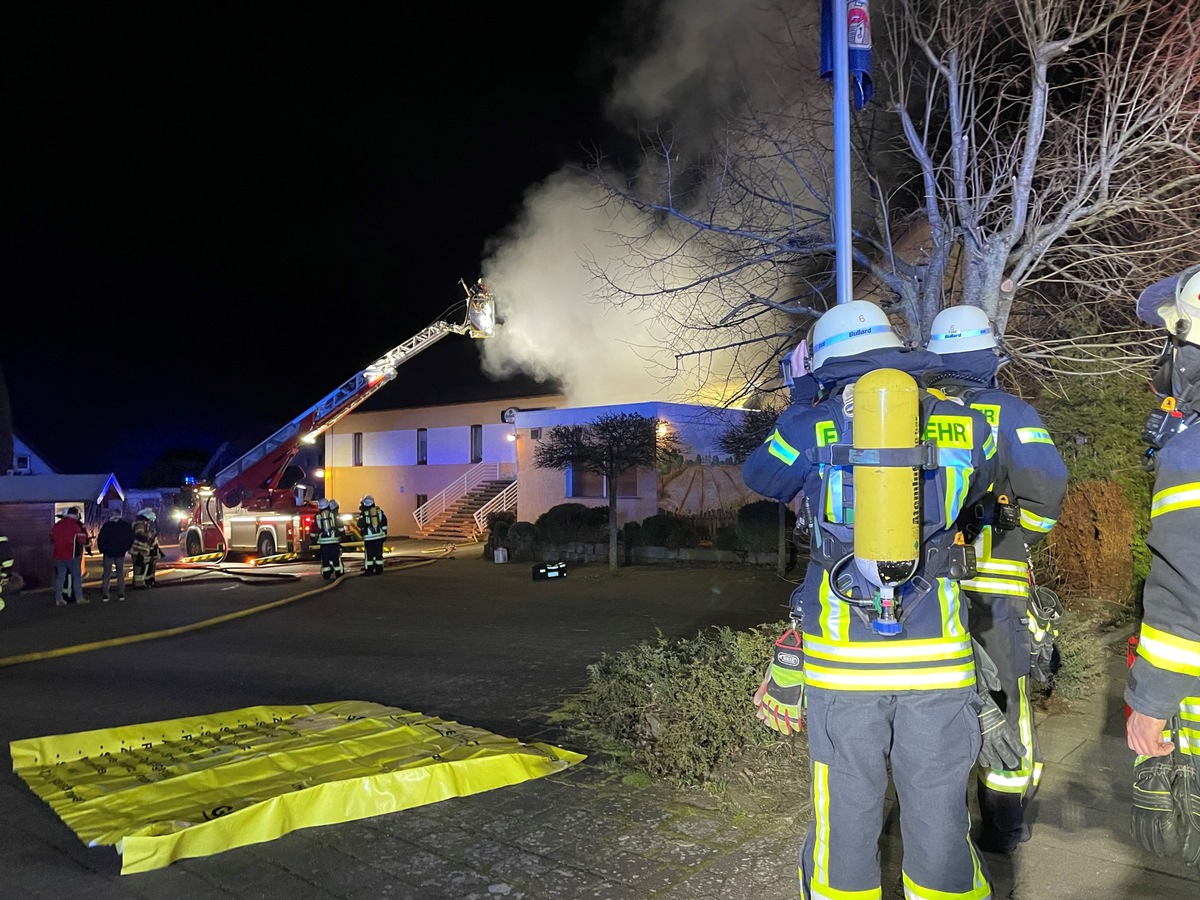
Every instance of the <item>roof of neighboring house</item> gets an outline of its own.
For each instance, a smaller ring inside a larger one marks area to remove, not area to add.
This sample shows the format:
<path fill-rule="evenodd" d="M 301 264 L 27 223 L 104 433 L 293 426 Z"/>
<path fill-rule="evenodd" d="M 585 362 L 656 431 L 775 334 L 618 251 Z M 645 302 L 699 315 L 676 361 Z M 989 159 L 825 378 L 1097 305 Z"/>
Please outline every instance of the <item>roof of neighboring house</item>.
<path fill-rule="evenodd" d="M 83 474 L 79 475 L 37 475 L 0 477 L 0 503 L 23 502 L 59 502 L 72 501 L 99 502 L 103 500 L 116 498 L 124 500 L 125 494 L 113 474 Z"/>

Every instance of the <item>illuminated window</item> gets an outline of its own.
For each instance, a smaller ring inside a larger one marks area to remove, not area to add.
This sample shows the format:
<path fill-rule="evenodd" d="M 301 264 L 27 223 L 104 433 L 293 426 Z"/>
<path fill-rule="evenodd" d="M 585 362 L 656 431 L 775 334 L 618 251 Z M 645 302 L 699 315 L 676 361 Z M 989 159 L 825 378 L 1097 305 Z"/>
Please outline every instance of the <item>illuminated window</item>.
<path fill-rule="evenodd" d="M 606 480 L 601 474 L 570 469 L 567 476 L 568 496 L 574 498 L 603 498 L 607 496 L 605 489 Z M 617 479 L 617 497 L 638 497 L 638 469 L 634 468 L 622 473 Z"/>
<path fill-rule="evenodd" d="M 483 457 L 483 429 L 481 424 L 473 424 L 470 428 L 470 457 L 472 463 L 478 463 L 482 461 Z"/>
<path fill-rule="evenodd" d="M 419 465 L 428 465 L 428 436 L 427 429 L 423 428 L 418 428 L 416 434 L 416 448 L 417 458 L 416 463 Z"/>
<path fill-rule="evenodd" d="M 363 465 L 363 433 L 357 432 L 352 434 L 352 466 L 357 466 L 359 467 Z"/>

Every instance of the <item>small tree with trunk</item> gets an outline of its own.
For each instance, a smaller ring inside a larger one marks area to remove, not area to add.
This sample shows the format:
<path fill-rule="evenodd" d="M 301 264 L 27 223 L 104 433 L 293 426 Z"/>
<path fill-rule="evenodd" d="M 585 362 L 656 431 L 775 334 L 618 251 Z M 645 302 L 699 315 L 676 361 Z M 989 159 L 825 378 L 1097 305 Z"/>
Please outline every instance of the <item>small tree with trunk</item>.
<path fill-rule="evenodd" d="M 608 501 L 609 523 L 609 569 L 614 573 L 618 567 L 617 542 L 617 481 L 624 472 L 640 467 L 655 467 L 662 458 L 680 453 L 678 438 L 665 422 L 635 413 L 607 413 L 586 424 L 554 426 L 538 445 L 534 455 L 534 466 L 564 471 L 570 469 L 594 473 L 604 477 Z"/>

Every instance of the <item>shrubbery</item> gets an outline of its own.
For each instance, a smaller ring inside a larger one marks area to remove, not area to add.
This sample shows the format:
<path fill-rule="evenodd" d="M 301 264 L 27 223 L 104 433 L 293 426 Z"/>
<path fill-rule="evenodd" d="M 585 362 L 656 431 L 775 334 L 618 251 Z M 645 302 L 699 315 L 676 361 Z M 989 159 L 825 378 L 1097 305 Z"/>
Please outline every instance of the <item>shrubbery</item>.
<path fill-rule="evenodd" d="M 736 536 L 739 544 L 738 548 L 758 553 L 765 553 L 777 551 L 779 541 L 779 514 L 780 504 L 773 500 L 763 500 L 744 505 L 738 512 Z M 786 528 L 789 534 L 795 526 L 796 515 L 790 508 L 784 507 L 786 511 Z"/>
<path fill-rule="evenodd" d="M 589 506 L 579 503 L 565 503 L 554 506 L 537 518 L 536 525 L 543 540 L 553 544 L 563 544 L 578 541 L 589 543 L 602 543 L 608 541 L 608 508 L 600 506 Z"/>
<path fill-rule="evenodd" d="M 775 640 L 788 624 L 782 622 L 738 632 L 725 627 L 707 629 L 688 639 L 646 641 L 626 651 L 606 655 L 588 668 L 589 684 L 579 693 L 571 697 L 551 717 L 589 745 L 610 753 L 635 770 L 681 784 L 698 784 L 707 781 L 719 764 L 739 754 L 746 746 L 783 740 L 756 720 L 751 700 L 772 657 Z"/>
<path fill-rule="evenodd" d="M 660 513 L 644 519 L 641 525 L 640 541 L 643 545 L 665 547 L 671 549 L 692 548 L 700 546 L 701 534 L 689 520 L 667 513 Z"/>

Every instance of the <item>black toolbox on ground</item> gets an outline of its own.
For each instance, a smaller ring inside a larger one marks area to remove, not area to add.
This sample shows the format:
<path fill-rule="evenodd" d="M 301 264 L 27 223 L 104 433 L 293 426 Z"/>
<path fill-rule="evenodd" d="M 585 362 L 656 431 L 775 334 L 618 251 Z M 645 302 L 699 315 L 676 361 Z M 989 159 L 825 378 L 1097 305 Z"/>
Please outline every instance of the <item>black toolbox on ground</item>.
<path fill-rule="evenodd" d="M 532 576 L 534 581 L 555 578 L 567 577 L 567 564 L 563 561 L 555 563 L 543 564 L 534 564 L 532 571 Z"/>

